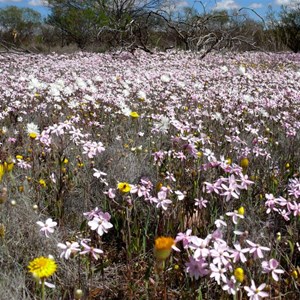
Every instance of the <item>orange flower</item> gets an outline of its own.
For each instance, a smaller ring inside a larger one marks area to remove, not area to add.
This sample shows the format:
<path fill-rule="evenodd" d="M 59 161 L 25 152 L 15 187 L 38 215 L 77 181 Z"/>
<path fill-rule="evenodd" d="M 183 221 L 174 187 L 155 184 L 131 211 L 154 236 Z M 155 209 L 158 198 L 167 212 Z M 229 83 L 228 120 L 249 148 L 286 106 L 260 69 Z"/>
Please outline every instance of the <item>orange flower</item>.
<path fill-rule="evenodd" d="M 154 253 L 155 257 L 159 260 L 162 261 L 166 260 L 170 255 L 171 253 L 172 246 L 175 245 L 175 241 L 173 238 L 169 237 L 159 237 L 155 239 Z"/>

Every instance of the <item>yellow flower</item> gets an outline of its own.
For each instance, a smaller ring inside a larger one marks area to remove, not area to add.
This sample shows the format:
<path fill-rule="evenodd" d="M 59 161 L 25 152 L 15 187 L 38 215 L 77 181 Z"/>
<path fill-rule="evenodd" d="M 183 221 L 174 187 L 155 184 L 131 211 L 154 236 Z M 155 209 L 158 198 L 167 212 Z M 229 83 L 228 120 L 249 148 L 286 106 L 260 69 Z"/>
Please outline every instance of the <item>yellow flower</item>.
<path fill-rule="evenodd" d="M 245 214 L 245 210 L 243 206 L 241 206 L 238 210 L 238 214 L 243 215 Z"/>
<path fill-rule="evenodd" d="M 57 268 L 56 262 L 52 259 L 41 256 L 41 257 L 36 258 L 30 262 L 28 266 L 29 272 L 33 274 L 33 276 L 39 278 L 39 279 L 43 279 L 49 277 L 54 274 Z"/>
<path fill-rule="evenodd" d="M 46 183 L 44 179 L 40 179 L 39 182 L 40 185 L 45 188 L 46 187 Z"/>
<path fill-rule="evenodd" d="M 21 160 L 23 159 L 23 156 L 21 155 L 16 155 L 16 159 Z"/>
<path fill-rule="evenodd" d="M 120 184 L 119 182 L 117 186 L 118 190 L 119 190 L 123 193 L 127 193 L 130 192 L 131 188 L 130 184 L 129 184 L 126 182 L 120 182 Z"/>
<path fill-rule="evenodd" d="M 241 268 L 236 268 L 234 271 L 234 276 L 237 281 L 241 283 L 244 281 L 244 270 Z"/>
<path fill-rule="evenodd" d="M 139 114 L 136 112 L 131 112 L 130 115 L 132 118 L 139 118 Z"/>
<path fill-rule="evenodd" d="M 163 261 L 167 259 L 170 256 L 172 247 L 175 243 L 175 241 L 173 238 L 169 237 L 159 237 L 155 239 L 154 254 L 155 256 L 158 260 Z"/>

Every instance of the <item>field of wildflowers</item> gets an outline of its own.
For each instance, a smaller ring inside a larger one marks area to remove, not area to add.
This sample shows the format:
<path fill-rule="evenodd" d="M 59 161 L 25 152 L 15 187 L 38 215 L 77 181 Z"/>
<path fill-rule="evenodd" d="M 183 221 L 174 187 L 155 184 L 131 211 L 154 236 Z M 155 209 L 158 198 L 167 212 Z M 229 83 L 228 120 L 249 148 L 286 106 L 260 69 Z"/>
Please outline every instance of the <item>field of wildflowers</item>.
<path fill-rule="evenodd" d="M 116 54 L 77 53 L 70 55 L 3 55 L 0 59 L 0 261 L 0 299 L 253 299 L 299 299 L 300 291 L 300 55 L 285 53 L 210 54 L 202 61 L 197 54 L 186 52 L 157 53 L 152 56 L 138 51 L 135 56 L 126 53 Z"/>

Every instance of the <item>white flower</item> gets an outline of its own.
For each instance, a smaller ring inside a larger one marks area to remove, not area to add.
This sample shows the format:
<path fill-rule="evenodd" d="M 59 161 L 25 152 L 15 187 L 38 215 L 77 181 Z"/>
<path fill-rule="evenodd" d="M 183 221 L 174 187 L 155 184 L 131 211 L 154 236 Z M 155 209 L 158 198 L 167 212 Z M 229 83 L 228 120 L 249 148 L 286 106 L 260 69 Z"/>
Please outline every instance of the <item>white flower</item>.
<path fill-rule="evenodd" d="M 239 75 L 240 75 L 244 76 L 246 73 L 246 69 L 244 65 L 240 65 L 237 71 L 238 71 Z"/>
<path fill-rule="evenodd" d="M 212 263 L 211 262 L 210 267 L 211 272 L 210 277 L 215 279 L 219 286 L 221 283 L 221 278 L 224 283 L 228 282 L 227 281 L 227 279 L 225 275 L 226 271 L 226 269 L 224 268 L 222 268 L 221 264 L 216 265 Z"/>
<path fill-rule="evenodd" d="M 142 100 L 146 100 L 146 93 L 143 91 L 139 91 L 137 94 L 138 99 Z"/>
<path fill-rule="evenodd" d="M 164 74 L 164 76 L 163 74 L 160 78 L 162 82 L 167 83 L 171 81 L 171 79 L 169 75 Z"/>
<path fill-rule="evenodd" d="M 49 218 L 44 222 L 46 223 L 44 223 L 40 221 L 39 221 L 35 223 L 42 227 L 41 228 L 40 231 L 44 233 L 46 237 L 49 237 L 48 233 L 49 234 L 50 234 L 54 232 L 54 228 L 57 224 L 58 223 L 51 220 L 53 219 Z"/>
<path fill-rule="evenodd" d="M 106 176 L 107 174 L 101 171 L 94 168 L 92 169 L 96 172 L 93 174 L 94 177 L 99 178 L 102 176 Z"/>
<path fill-rule="evenodd" d="M 122 114 L 129 117 L 132 111 L 125 103 L 120 103 L 120 110 Z"/>
<path fill-rule="evenodd" d="M 229 70 L 227 66 L 222 66 L 221 69 L 223 73 L 229 72 L 227 71 Z"/>
<path fill-rule="evenodd" d="M 107 174 L 101 171 L 94 168 L 92 169 L 96 172 L 92 175 L 95 177 L 99 179 L 101 179 L 99 180 L 107 186 L 108 184 L 105 178 L 102 178 L 102 176 L 106 176 Z"/>
<path fill-rule="evenodd" d="M 123 89 L 123 94 L 126 98 L 127 97 L 131 94 L 130 93 L 126 88 L 124 91 Z"/>
<path fill-rule="evenodd" d="M 178 200 L 180 200 L 180 201 L 184 199 L 185 198 L 185 194 L 178 190 L 179 191 L 175 191 L 175 193 L 177 196 Z"/>
<path fill-rule="evenodd" d="M 163 116 L 159 121 L 154 123 L 154 124 L 155 130 L 156 128 L 159 132 L 166 133 L 167 133 L 170 127 L 170 119 L 167 117 Z"/>
<path fill-rule="evenodd" d="M 27 133 L 30 134 L 34 134 L 39 135 L 40 133 L 39 129 L 37 125 L 33 123 L 28 123 L 27 126 Z"/>

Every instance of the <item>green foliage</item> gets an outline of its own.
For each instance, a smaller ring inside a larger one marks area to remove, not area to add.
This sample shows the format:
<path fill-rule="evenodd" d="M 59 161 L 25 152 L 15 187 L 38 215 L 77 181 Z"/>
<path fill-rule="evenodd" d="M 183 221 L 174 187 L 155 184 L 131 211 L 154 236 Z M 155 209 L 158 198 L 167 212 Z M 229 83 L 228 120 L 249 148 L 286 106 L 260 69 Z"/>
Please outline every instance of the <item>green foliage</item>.
<path fill-rule="evenodd" d="M 15 6 L 11 6 L 0 10 L 0 26 L 6 30 L 15 30 L 19 32 L 20 33 L 29 32 L 33 30 L 35 28 L 40 25 L 41 21 L 41 17 L 40 13 L 32 9 L 28 8 L 19 8 Z"/>
<path fill-rule="evenodd" d="M 291 50 L 295 53 L 296 53 L 300 52 L 300 5 L 296 6 L 298 7 L 289 8 L 283 7 L 281 12 L 280 15 L 280 21 L 278 25 L 278 28 L 279 36 L 282 42 Z"/>

